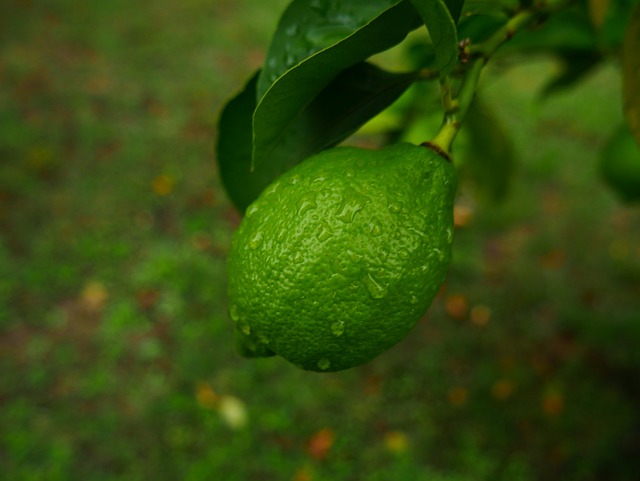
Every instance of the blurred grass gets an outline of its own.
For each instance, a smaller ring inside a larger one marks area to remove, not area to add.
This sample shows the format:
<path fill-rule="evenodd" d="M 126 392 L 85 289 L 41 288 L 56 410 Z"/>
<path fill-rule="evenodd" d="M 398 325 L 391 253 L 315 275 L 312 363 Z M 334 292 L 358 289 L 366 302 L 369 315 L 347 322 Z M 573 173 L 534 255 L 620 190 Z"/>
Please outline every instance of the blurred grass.
<path fill-rule="evenodd" d="M 216 175 L 213 149 L 217 114 L 223 102 L 259 64 L 283 2 L 228 1 L 56 2 L 21 0 L 0 5 L 0 219 L 0 372 L 0 462 L 5 480 L 127 479 L 322 480 L 636 480 L 639 471 L 640 211 L 620 205 L 596 177 L 597 152 L 620 121 L 618 73 L 612 64 L 597 71 L 580 87 L 540 103 L 535 94 L 556 65 L 546 59 L 529 59 L 526 66 L 489 72 L 483 92 L 515 139 L 519 165 L 510 198 L 502 205 L 479 204 L 465 186 L 460 192 L 455 258 L 446 287 L 410 338 L 364 367 L 326 376 L 302 372 L 277 358 L 250 362 L 236 356 L 225 304 L 224 260 L 237 216 L 225 198 Z"/>

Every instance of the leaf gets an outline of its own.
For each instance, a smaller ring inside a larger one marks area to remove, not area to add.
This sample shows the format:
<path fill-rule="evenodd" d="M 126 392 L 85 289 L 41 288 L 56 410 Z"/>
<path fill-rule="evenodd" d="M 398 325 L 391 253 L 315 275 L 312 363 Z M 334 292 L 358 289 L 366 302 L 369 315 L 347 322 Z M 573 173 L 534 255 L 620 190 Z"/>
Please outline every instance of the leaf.
<path fill-rule="evenodd" d="M 467 145 L 462 149 L 461 156 L 464 163 L 464 169 L 480 193 L 489 200 L 498 201 L 505 197 L 513 171 L 515 152 L 514 145 L 503 125 L 487 105 L 482 102 L 477 95 L 467 114 L 464 127 L 467 138 Z"/>
<path fill-rule="evenodd" d="M 458 37 L 461 39 L 469 39 L 473 43 L 481 42 L 486 39 L 505 24 L 508 19 L 507 15 L 493 14 L 486 14 L 471 14 L 467 15 L 460 20 L 458 27 Z"/>
<path fill-rule="evenodd" d="M 280 142 L 273 151 L 270 162 L 262 163 L 251 172 L 251 115 L 255 106 L 256 76 L 251 80 L 244 91 L 226 106 L 220 120 L 220 140 L 218 146 L 218 159 L 223 183 L 235 205 L 242 211 L 255 199 L 266 186 L 287 170 L 311 155 L 339 143 L 394 102 L 416 79 L 416 73 L 390 73 L 367 63 L 360 63 L 344 71 L 329 84 L 299 115 L 296 122 L 283 136 Z"/>
<path fill-rule="evenodd" d="M 445 0 L 445 3 L 449 11 L 454 22 L 457 23 L 460 17 L 465 1 L 463 0 Z"/>
<path fill-rule="evenodd" d="M 584 51 L 564 52 L 559 54 L 563 67 L 561 72 L 544 86 L 542 93 L 542 97 L 547 97 L 553 94 L 571 87 L 586 77 L 602 60 L 602 55 L 597 51 L 582 50 Z"/>
<path fill-rule="evenodd" d="M 408 1 L 376 0 L 294 0 L 282 17 L 268 54 L 264 71 L 259 80 L 257 96 L 259 101 L 253 120 L 253 165 L 258 166 L 265 161 L 272 162 L 272 156 L 287 138 L 288 131 L 295 128 L 299 117 L 309 103 L 342 71 L 368 58 L 401 42 L 409 32 L 420 25 L 420 17 Z"/>
<path fill-rule="evenodd" d="M 229 101 L 224 108 L 220 117 L 217 150 L 217 159 L 222 183 L 234 205 L 242 212 L 270 182 L 270 180 L 280 173 L 273 165 L 266 165 L 261 168 L 251 172 L 252 126 L 252 116 L 256 106 L 256 89 L 258 76 L 257 72 L 238 95 Z"/>
<path fill-rule="evenodd" d="M 638 4 L 633 11 L 630 17 L 622 49 L 623 104 L 626 119 L 630 129 L 633 134 L 638 145 L 640 145 L 640 55 L 637 53 L 640 52 L 640 4 Z"/>
<path fill-rule="evenodd" d="M 597 37 L 587 13 L 583 6 L 577 5 L 576 7 L 562 11 L 550 17 L 542 26 L 520 32 L 508 42 L 504 46 L 502 50 L 511 52 L 525 50 L 542 51 L 555 53 L 572 52 L 588 50 L 590 51 L 597 50 Z"/>
<path fill-rule="evenodd" d="M 410 0 L 420 15 L 429 32 L 433 44 L 435 48 L 436 60 L 437 68 L 439 69 L 441 78 L 445 77 L 451 72 L 458 62 L 459 49 L 458 44 L 456 25 L 449 10 L 443 0 Z"/>

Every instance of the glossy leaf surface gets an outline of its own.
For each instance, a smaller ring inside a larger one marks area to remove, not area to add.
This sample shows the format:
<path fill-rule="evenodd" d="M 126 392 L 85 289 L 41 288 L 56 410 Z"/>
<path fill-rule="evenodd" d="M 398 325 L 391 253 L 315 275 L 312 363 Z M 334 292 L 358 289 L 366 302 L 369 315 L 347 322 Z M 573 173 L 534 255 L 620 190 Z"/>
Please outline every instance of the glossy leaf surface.
<path fill-rule="evenodd" d="M 273 158 L 290 136 L 290 131 L 295 130 L 300 116 L 321 91 L 342 71 L 366 59 L 399 43 L 412 30 L 420 26 L 420 17 L 408 1 L 374 0 L 294 0 L 282 17 L 268 54 L 264 71 L 259 78 L 257 89 L 258 104 L 253 119 L 253 165 L 258 166 L 264 162 L 279 161 Z"/>
<path fill-rule="evenodd" d="M 458 62 L 459 51 L 456 25 L 449 9 L 443 0 L 411 0 L 414 6 L 420 15 L 429 32 L 435 51 L 437 68 L 440 72 L 440 77 L 444 78 L 451 72 Z"/>

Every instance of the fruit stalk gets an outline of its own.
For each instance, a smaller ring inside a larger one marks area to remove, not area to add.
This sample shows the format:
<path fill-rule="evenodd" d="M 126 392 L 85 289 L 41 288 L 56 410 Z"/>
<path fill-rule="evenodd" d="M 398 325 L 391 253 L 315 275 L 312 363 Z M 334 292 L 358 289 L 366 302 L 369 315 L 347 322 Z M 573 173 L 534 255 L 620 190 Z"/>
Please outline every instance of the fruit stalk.
<path fill-rule="evenodd" d="M 466 59 L 471 59 L 470 64 L 466 69 L 463 76 L 456 97 L 453 96 L 450 78 L 447 77 L 441 81 L 441 94 L 444 112 L 444 117 L 442 125 L 435 137 L 428 143 L 447 158 L 451 158 L 451 147 L 460 129 L 475 95 L 482 71 L 491 57 L 498 49 L 518 32 L 530 24 L 535 20 L 544 18 L 553 13 L 570 5 L 575 0 L 550 0 L 545 2 L 537 3 L 531 8 L 519 11 L 485 41 L 474 45 L 469 44 L 465 41 L 461 42 L 461 50 Z"/>

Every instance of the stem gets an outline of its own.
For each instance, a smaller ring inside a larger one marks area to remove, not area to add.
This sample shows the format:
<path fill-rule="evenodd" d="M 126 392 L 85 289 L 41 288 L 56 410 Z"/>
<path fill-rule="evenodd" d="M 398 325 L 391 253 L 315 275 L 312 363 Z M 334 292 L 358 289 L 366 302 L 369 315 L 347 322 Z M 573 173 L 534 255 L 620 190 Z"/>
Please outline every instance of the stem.
<path fill-rule="evenodd" d="M 575 0 L 548 0 L 530 9 L 520 11 L 512 17 L 499 29 L 487 39 L 481 43 L 467 47 L 466 53 L 470 55 L 473 59 L 464 74 L 456 97 L 452 95 L 450 77 L 441 80 L 441 93 L 444 111 L 444 118 L 441 128 L 433 139 L 428 144 L 447 158 L 451 157 L 451 147 L 473 100 L 482 71 L 489 59 L 499 48 L 519 31 L 536 19 L 554 12 L 567 6 Z"/>

